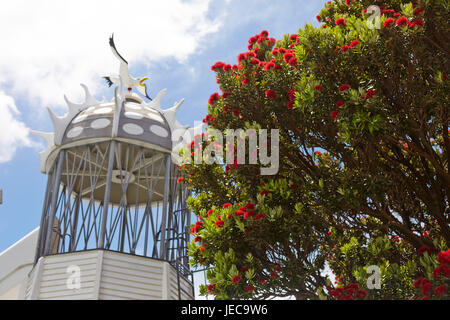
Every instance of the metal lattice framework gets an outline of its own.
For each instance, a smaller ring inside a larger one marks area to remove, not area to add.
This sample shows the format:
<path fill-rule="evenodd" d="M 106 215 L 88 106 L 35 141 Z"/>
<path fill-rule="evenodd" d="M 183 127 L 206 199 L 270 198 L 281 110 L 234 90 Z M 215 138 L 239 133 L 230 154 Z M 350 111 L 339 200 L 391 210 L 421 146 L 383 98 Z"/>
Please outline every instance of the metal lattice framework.
<path fill-rule="evenodd" d="M 104 249 L 165 260 L 175 265 L 181 274 L 187 275 L 189 271 L 188 259 L 186 255 L 186 248 L 190 238 L 189 228 L 191 215 L 187 208 L 186 200 L 190 192 L 177 182 L 178 170 L 171 160 L 170 154 L 121 141 L 109 140 L 59 150 L 56 160 L 49 173 L 43 209 L 36 259 L 49 254 L 73 252 L 94 249 Z"/>

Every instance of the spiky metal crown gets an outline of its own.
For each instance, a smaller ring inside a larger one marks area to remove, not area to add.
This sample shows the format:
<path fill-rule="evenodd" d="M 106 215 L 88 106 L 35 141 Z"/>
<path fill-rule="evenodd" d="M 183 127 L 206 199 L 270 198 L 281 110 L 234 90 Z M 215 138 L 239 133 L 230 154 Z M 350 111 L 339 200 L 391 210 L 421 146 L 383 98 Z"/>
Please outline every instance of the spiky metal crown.
<path fill-rule="evenodd" d="M 46 149 L 39 153 L 40 159 L 40 169 L 43 174 L 49 172 L 60 149 L 73 147 L 113 139 L 128 142 L 164 152 L 173 152 L 186 144 L 198 129 L 181 125 L 176 119 L 176 112 L 185 99 L 175 103 L 171 108 L 162 110 L 160 104 L 162 96 L 166 93 L 166 89 L 161 90 L 152 102 L 146 103 L 137 95 L 133 93 L 120 94 L 115 87 L 115 97 L 110 101 L 97 101 L 91 94 L 86 85 L 81 84 L 85 94 L 85 102 L 78 104 L 69 101 L 65 95 L 64 98 L 68 106 L 68 113 L 61 117 L 56 116 L 49 107 L 48 109 L 55 131 L 50 133 L 46 132 L 32 131 L 32 133 L 45 139 L 47 144 Z"/>

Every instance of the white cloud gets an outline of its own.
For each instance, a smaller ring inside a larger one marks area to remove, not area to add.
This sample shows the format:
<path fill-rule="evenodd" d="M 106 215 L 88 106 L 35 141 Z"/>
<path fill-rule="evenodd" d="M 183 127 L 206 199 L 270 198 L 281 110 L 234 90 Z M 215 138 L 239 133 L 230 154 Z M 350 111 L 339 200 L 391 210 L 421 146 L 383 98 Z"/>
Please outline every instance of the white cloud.
<path fill-rule="evenodd" d="M 11 160 L 15 152 L 18 147 L 35 145 L 29 138 L 29 130 L 24 123 L 15 118 L 19 117 L 19 112 L 16 106 L 13 98 L 7 95 L 2 91 L 0 91 L 0 164 Z"/>
<path fill-rule="evenodd" d="M 138 70 L 133 68 L 138 62 L 146 65 L 164 58 L 174 58 L 181 63 L 197 50 L 208 34 L 216 32 L 221 24 L 221 19 L 207 17 L 211 0 L 167 0 L 163 1 L 111 0 L 82 1 L 72 0 L 61 1 L 55 0 L 18 0 L 2 2 L 0 13 L 0 38 L 3 46 L 0 52 L 0 88 L 17 99 L 24 99 L 33 107 L 62 106 L 62 95 L 67 94 L 70 99 L 76 101 L 82 99 L 82 91 L 78 84 L 82 82 L 88 85 L 93 93 L 100 91 L 103 84 L 99 76 L 118 72 L 118 62 L 112 54 L 108 45 L 108 37 L 114 32 L 116 45 L 120 53 L 129 61 L 131 70 L 136 76 L 141 75 Z"/>

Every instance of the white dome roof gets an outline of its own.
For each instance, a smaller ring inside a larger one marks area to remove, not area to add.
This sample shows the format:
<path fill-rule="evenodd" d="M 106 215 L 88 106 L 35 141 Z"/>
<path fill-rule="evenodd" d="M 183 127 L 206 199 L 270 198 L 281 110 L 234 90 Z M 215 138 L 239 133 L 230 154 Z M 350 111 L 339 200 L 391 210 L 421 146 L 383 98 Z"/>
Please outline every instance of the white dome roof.
<path fill-rule="evenodd" d="M 113 126 L 116 104 L 114 100 L 106 103 L 100 103 L 94 106 L 89 107 L 76 115 L 68 125 L 62 138 L 62 145 L 73 143 L 77 141 L 110 138 L 114 137 L 132 140 L 137 140 L 141 143 L 147 144 L 153 146 L 155 145 L 169 151 L 172 149 L 171 133 L 170 127 L 163 114 L 154 108 L 147 106 L 140 97 L 134 94 L 127 94 L 123 106 L 120 111 L 118 122 L 117 131 L 113 135 Z"/>
<path fill-rule="evenodd" d="M 54 126 L 55 132 L 51 133 L 32 131 L 36 135 L 40 136 L 47 141 L 47 148 L 40 153 L 41 171 L 47 174 L 53 164 L 59 149 L 89 144 L 113 139 L 130 143 L 148 148 L 170 153 L 176 148 L 188 142 L 189 138 L 195 128 L 189 128 L 189 126 L 182 126 L 176 119 L 176 113 L 183 101 L 176 102 L 172 108 L 161 110 L 160 105 L 161 97 L 166 93 L 165 89 L 160 91 L 154 100 L 146 104 L 137 94 L 128 92 L 122 97 L 116 94 L 110 102 L 106 101 L 100 102 L 94 99 L 86 86 L 82 84 L 86 97 L 85 102 L 81 104 L 72 103 L 65 97 L 69 110 L 67 114 L 62 117 L 58 117 L 49 109 L 50 116 Z"/>

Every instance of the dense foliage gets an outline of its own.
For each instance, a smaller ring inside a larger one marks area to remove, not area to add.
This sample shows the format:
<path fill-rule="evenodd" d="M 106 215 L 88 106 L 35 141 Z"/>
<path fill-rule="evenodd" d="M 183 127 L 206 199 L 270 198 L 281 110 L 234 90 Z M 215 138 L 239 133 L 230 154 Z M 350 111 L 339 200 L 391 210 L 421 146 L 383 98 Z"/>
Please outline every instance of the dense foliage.
<path fill-rule="evenodd" d="M 317 17 L 322 26 L 318 28 L 309 25 L 277 42 L 266 30 L 250 38 L 247 52 L 239 54 L 235 65 L 219 62 L 213 65 L 221 92 L 212 94 L 204 121 L 209 128 L 226 132 L 231 129 L 279 129 L 279 171 L 274 175 L 261 175 L 259 165 L 243 164 L 270 148 L 270 141 L 231 164 L 211 163 L 211 158 L 219 160 L 219 154 L 236 153 L 236 144 L 250 139 L 241 135 L 232 143 L 221 145 L 210 132 L 196 137 L 189 146 L 192 155 L 201 157 L 200 147 L 215 151 L 204 157 L 206 163 L 181 165 L 184 181 L 195 194 L 188 203 L 199 219 L 191 230 L 195 238 L 189 249 L 193 264 L 207 266 L 209 286 L 201 286 L 201 294 L 211 294 L 220 299 L 294 296 L 298 299 L 381 299 L 448 298 L 450 229 L 449 224 L 450 173 L 449 102 L 449 4 L 448 0 L 384 1 L 373 0 L 349 1 L 336 0 L 327 3 Z M 367 267 L 377 265 L 381 273 L 381 288 L 369 288 L 370 273 Z M 380 7 L 380 18 L 374 19 L 370 4 Z"/>

